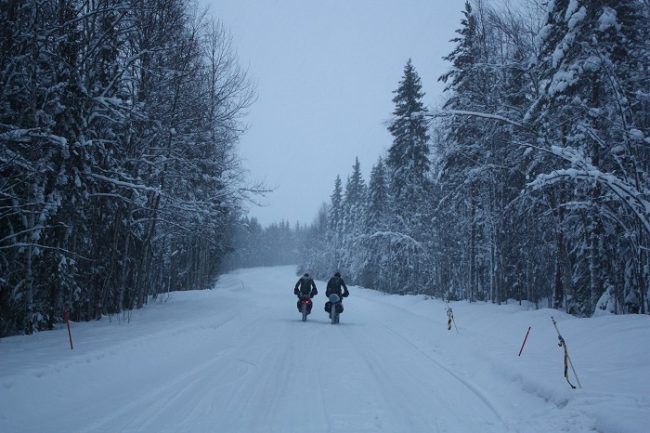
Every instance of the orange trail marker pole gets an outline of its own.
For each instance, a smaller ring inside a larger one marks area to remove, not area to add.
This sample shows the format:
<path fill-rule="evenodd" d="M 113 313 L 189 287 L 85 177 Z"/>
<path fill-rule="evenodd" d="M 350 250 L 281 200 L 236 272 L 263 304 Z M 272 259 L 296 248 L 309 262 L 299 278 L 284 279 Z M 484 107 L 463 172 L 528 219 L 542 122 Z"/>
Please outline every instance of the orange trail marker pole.
<path fill-rule="evenodd" d="M 67 309 L 65 309 L 64 312 L 64 316 L 67 326 L 68 335 L 69 337 L 70 349 L 73 350 L 73 343 L 72 339 L 71 334 L 69 319 L 69 314 Z"/>
<path fill-rule="evenodd" d="M 521 354 L 525 345 L 531 329 L 531 326 L 529 326 L 527 332 L 525 336 L 525 338 L 520 349 L 518 356 L 521 356 Z"/>

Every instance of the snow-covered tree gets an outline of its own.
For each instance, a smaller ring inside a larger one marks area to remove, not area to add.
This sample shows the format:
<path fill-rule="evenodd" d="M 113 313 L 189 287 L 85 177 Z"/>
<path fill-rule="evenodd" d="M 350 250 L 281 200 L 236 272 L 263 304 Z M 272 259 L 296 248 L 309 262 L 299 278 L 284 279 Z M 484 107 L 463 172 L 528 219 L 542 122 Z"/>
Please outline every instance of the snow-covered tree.
<path fill-rule="evenodd" d="M 142 306 L 152 295 L 169 290 L 207 287 L 217 275 L 219 264 L 228 248 L 230 229 L 238 220 L 242 198 L 240 169 L 234 147 L 241 129 L 240 116 L 251 101 L 250 87 L 237 64 L 226 31 L 196 15 L 187 0 L 155 0 L 145 3 L 131 0 L 63 1 L 25 1 L 0 4 L 1 37 L 0 162 L 0 336 L 51 327 L 68 309 L 75 320 L 87 320 Z"/>
<path fill-rule="evenodd" d="M 368 189 L 366 218 L 364 229 L 364 233 L 371 234 L 378 230 L 383 230 L 387 229 L 389 212 L 387 205 L 389 199 L 387 178 L 384 161 L 380 157 L 376 164 L 372 169 Z"/>
<path fill-rule="evenodd" d="M 551 150 L 550 154 L 556 157 L 553 163 L 556 169 L 570 166 L 570 174 L 560 170 L 540 176 L 535 184 L 538 189 L 545 184 L 566 191 L 559 206 L 568 206 L 563 202 L 570 202 L 568 214 L 561 229 L 573 246 L 569 257 L 571 269 L 571 285 L 567 293 L 566 305 L 569 310 L 583 315 L 592 313 L 598 300 L 609 284 L 613 275 L 625 276 L 626 261 L 631 260 L 636 270 L 624 278 L 633 278 L 633 284 L 614 277 L 618 287 L 636 287 L 625 306 L 629 311 L 644 311 L 646 307 L 647 272 L 643 270 L 648 254 L 641 246 L 648 243 L 648 233 L 643 227 L 647 217 L 636 202 L 645 200 L 648 151 L 638 146 L 648 134 L 647 108 L 643 109 L 643 98 L 639 99 L 640 92 L 647 92 L 649 82 L 640 77 L 650 64 L 648 44 L 647 8 L 637 1 L 572 1 L 556 1 L 549 12 L 546 22 L 539 36 L 541 50 L 535 64 L 541 80 L 539 94 L 526 115 L 526 120 L 539 131 L 539 145 Z M 623 185 L 628 193 L 620 197 L 612 183 Z"/>
<path fill-rule="evenodd" d="M 410 62 L 395 97 L 396 108 L 389 129 L 394 142 L 385 158 L 385 175 L 380 164 L 373 169 L 369 183 L 364 226 L 361 236 L 351 237 L 346 226 L 339 239 L 358 239 L 358 252 L 343 260 L 353 279 L 369 287 L 392 292 L 423 292 L 438 296 L 506 302 L 513 298 L 558 308 L 583 316 L 604 310 L 618 312 L 648 312 L 650 208 L 649 164 L 650 116 L 648 72 L 650 68 L 650 5 L 641 0 L 556 0 L 521 11 L 506 7 L 495 8 L 479 0 L 466 3 L 452 53 L 446 57 L 452 68 L 440 77 L 446 84 L 447 100 L 427 131 L 427 115 L 418 103 L 423 91 Z M 435 148 L 434 158 L 429 159 L 428 146 Z M 547 8 L 547 14 L 537 16 L 538 8 Z M 331 258 L 321 263 L 336 263 Z"/>
<path fill-rule="evenodd" d="M 393 102 L 395 106 L 388 129 L 393 138 L 393 142 L 389 149 L 386 164 L 389 171 L 390 186 L 393 214 L 407 230 L 415 215 L 419 204 L 426 195 L 427 176 L 430 168 L 429 159 L 429 148 L 428 123 L 426 117 L 426 111 L 422 99 L 424 95 L 420 78 L 409 58 L 404 68 L 403 75 L 398 87 L 394 92 Z"/>

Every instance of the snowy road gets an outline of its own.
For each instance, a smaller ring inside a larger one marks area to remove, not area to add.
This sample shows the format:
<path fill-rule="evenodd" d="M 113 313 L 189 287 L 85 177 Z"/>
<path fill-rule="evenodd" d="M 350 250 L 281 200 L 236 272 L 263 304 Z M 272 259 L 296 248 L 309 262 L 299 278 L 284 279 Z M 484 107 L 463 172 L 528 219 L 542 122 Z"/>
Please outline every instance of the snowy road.
<path fill-rule="evenodd" d="M 485 334 L 466 324 L 459 334 L 447 332 L 441 303 L 414 297 L 389 296 L 352 287 L 340 325 L 332 326 L 327 321 L 322 294 L 315 298 L 314 310 L 307 323 L 301 323 L 291 291 L 296 278 L 291 267 L 244 270 L 224 276 L 214 290 L 173 294 L 169 301 L 135 313 L 131 322 L 75 324 L 76 351 L 66 350 L 64 330 L 0 340 L 0 431 L 4 433 L 180 433 L 187 432 L 262 433 L 373 432 L 400 433 L 580 432 L 607 431 L 582 408 L 601 393 L 574 399 L 554 369 L 548 389 L 518 376 L 526 369 L 502 373 L 497 359 L 504 355 L 514 359 L 505 331 L 488 342 Z M 633 393 L 620 398 L 628 398 L 637 419 L 647 408 L 647 400 Z M 412 301 L 434 306 L 435 316 L 420 308 L 409 308 Z M 542 363 L 529 365 L 532 370 L 546 368 L 547 354 Z M 634 422 L 626 428 L 619 431 L 636 431 Z M 486 325 L 499 318 L 486 318 Z M 561 362 L 555 352 L 552 360 Z"/>

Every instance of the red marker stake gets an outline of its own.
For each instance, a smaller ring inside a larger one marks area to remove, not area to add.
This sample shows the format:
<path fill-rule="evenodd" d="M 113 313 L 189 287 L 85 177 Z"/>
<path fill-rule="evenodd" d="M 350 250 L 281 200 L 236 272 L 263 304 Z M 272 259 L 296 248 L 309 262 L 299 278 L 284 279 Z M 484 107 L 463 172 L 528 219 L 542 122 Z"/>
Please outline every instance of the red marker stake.
<path fill-rule="evenodd" d="M 524 340 L 520 349 L 518 356 L 521 356 L 521 354 L 526 343 L 529 333 L 531 329 L 531 326 L 529 326 Z"/>
<path fill-rule="evenodd" d="M 64 310 L 64 316 L 67 326 L 68 333 L 69 337 L 70 349 L 73 350 L 73 343 L 72 339 L 71 334 L 69 319 L 69 314 L 67 310 L 68 309 Z"/>

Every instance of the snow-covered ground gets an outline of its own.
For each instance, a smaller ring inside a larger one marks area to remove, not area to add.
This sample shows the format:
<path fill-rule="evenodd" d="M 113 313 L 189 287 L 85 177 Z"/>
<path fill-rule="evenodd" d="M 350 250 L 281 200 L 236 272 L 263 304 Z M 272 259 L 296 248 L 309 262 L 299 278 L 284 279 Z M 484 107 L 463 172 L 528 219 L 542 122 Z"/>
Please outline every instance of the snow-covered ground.
<path fill-rule="evenodd" d="M 552 310 L 527 311 L 517 305 L 452 303 L 459 332 L 446 330 L 445 304 L 418 296 L 393 296 L 353 287 L 339 325 L 330 325 L 322 308 L 325 296 L 316 296 L 314 310 L 307 323 L 301 323 L 292 292 L 296 278 L 292 267 L 246 269 L 223 276 L 213 291 L 173 293 L 166 302 L 152 304 L 132 314 L 131 319 L 71 324 L 76 349 L 69 350 L 66 329 L 0 340 L 0 433 L 194 433 L 387 432 L 429 433 L 553 432 L 650 433 L 650 316 L 610 316 L 580 320 Z M 562 375 L 562 354 L 549 316 L 555 315 L 584 389 L 571 390 Z M 516 356 L 528 326 L 533 328 L 521 358 Z"/>

